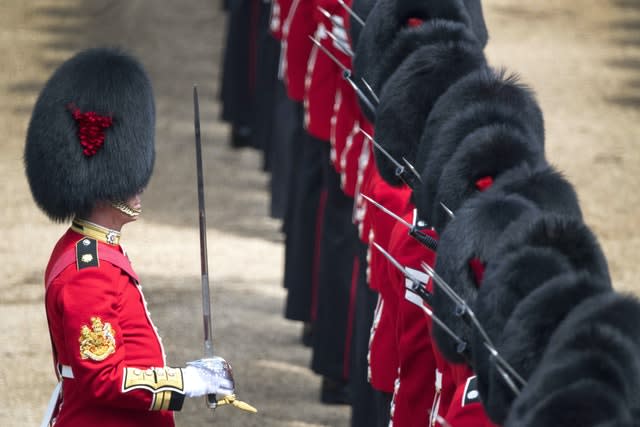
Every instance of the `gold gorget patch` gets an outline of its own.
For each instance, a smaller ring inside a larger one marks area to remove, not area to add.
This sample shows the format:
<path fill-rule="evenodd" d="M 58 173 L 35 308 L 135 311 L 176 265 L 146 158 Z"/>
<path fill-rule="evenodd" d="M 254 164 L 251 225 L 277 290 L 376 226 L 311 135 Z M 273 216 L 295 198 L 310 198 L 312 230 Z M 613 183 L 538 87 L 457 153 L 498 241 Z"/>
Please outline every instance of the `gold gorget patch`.
<path fill-rule="evenodd" d="M 87 325 L 83 325 L 81 329 L 81 334 L 79 338 L 80 346 L 80 353 L 82 360 L 91 359 L 95 361 L 102 361 L 115 352 L 116 345 L 115 340 L 115 332 L 109 323 L 103 323 L 100 317 L 91 317 L 91 330 Z"/>

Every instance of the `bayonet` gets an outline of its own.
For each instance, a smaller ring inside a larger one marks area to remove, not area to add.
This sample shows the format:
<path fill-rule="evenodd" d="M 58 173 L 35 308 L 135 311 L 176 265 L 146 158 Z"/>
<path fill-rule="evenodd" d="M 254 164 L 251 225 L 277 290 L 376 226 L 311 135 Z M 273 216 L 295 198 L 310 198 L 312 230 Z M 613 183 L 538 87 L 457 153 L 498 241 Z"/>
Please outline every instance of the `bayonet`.
<path fill-rule="evenodd" d="M 416 294 L 429 304 L 431 305 L 431 294 L 427 291 L 425 287 L 425 283 L 422 282 L 412 274 L 403 266 L 392 256 L 388 252 L 375 242 L 373 244 L 385 257 L 389 261 L 411 282 L 411 286 L 406 288 L 408 289 Z"/>
<path fill-rule="evenodd" d="M 321 6 L 319 5 L 318 4 L 317 8 L 321 13 L 324 16 L 331 21 L 332 25 L 339 27 L 345 30 L 344 24 L 339 20 L 332 14 Z"/>
<path fill-rule="evenodd" d="M 343 7 L 361 26 L 365 27 L 365 21 L 360 17 L 342 0 L 337 0 L 341 7 Z"/>
<path fill-rule="evenodd" d="M 464 299 L 457 294 L 449 284 L 437 274 L 433 268 L 423 261 L 421 265 L 424 270 L 432 279 L 434 284 L 438 285 L 451 300 L 457 305 L 456 314 L 467 319 L 480 334 L 484 342 L 485 346 L 491 354 L 491 358 L 497 362 L 496 367 L 500 365 L 507 371 L 500 374 L 508 374 L 508 378 L 504 379 L 517 395 L 519 390 L 512 381 L 510 377 L 514 378 L 524 387 L 527 383 L 499 353 L 489 337 L 486 331 L 482 326 L 473 312 Z"/>
<path fill-rule="evenodd" d="M 327 49 L 323 46 L 320 41 L 313 37 L 314 36 L 309 35 L 310 40 L 325 54 L 341 69 L 345 78 L 350 77 L 352 71 L 348 68 L 339 60 Z"/>
<path fill-rule="evenodd" d="M 364 85 L 367 89 L 375 101 L 379 104 L 380 101 L 379 98 L 374 91 L 368 82 L 362 77 L 361 76 L 361 80 Z"/>
<path fill-rule="evenodd" d="M 430 304 L 431 294 L 426 291 L 423 283 L 411 274 L 392 256 L 378 244 L 376 242 L 372 242 L 375 248 L 382 253 L 385 257 L 389 261 L 404 274 L 404 276 L 422 289 L 424 293 L 428 294 L 428 298 L 427 302 Z M 466 351 L 467 343 L 458 336 L 440 319 L 435 315 L 431 309 L 423 305 L 422 308 L 432 319 L 438 325 L 457 342 L 457 351 L 462 354 Z M 415 292 L 414 287 L 407 289 L 417 294 L 422 298 L 425 299 L 420 293 Z"/>
<path fill-rule="evenodd" d="M 325 54 L 341 69 L 343 74 L 343 78 L 350 84 L 358 96 L 373 113 L 375 113 L 376 109 L 371 102 L 362 91 L 355 83 L 351 77 L 351 70 L 343 64 L 329 51 L 316 39 L 313 36 L 309 35 L 310 40 Z"/>
<path fill-rule="evenodd" d="M 338 37 L 331 32 L 327 31 L 327 35 L 331 38 L 340 50 L 347 55 L 353 58 L 354 54 L 354 53 L 349 46 L 347 42 L 343 39 L 338 38 Z"/>
<path fill-rule="evenodd" d="M 412 164 L 403 156 L 402 159 L 403 161 L 406 165 L 410 172 L 412 172 L 416 178 L 421 183 L 422 183 L 422 179 L 420 175 Z"/>
<path fill-rule="evenodd" d="M 417 187 L 416 179 L 412 176 L 414 175 L 408 173 L 406 168 L 401 164 L 387 151 L 370 135 L 366 132 L 360 128 L 360 131 L 366 138 L 370 140 L 373 144 L 388 160 L 392 162 L 395 167 L 395 175 L 403 182 L 413 190 Z"/>
<path fill-rule="evenodd" d="M 439 203 L 441 207 L 450 218 L 453 219 L 455 218 L 455 215 L 452 210 L 450 210 L 442 201 Z"/>
<path fill-rule="evenodd" d="M 428 248 L 433 251 L 437 250 L 438 243 L 436 239 L 429 235 L 423 232 L 421 228 L 417 226 L 411 224 L 398 215 L 388 209 L 382 205 L 371 198 L 361 193 L 359 194 L 368 201 L 388 215 L 392 217 L 399 222 L 404 225 L 409 229 L 409 235 L 410 235 Z"/>
<path fill-rule="evenodd" d="M 408 222 L 398 215 L 388 209 L 382 205 L 371 198 L 361 193 L 360 192 L 361 196 L 388 215 L 392 217 L 410 229 L 414 226 Z"/>

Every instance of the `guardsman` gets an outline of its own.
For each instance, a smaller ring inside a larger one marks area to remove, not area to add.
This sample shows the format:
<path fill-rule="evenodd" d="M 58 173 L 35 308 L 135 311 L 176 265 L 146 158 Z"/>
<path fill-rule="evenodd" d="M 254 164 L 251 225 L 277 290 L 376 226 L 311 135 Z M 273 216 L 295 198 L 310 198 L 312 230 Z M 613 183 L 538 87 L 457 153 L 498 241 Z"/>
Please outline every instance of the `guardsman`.
<path fill-rule="evenodd" d="M 33 197 L 40 208 L 53 220 L 59 222 L 71 220 L 71 226 L 55 245 L 45 273 L 45 302 L 55 366 L 60 383 L 53 395 L 43 425 L 70 426 L 174 426 L 173 412 L 181 409 L 185 397 L 201 396 L 206 394 L 231 395 L 235 389 L 229 363 L 218 357 L 191 362 L 184 368 L 168 367 L 161 339 L 150 317 L 139 280 L 120 243 L 122 225 L 135 221 L 141 211 L 140 195 L 151 177 L 155 157 L 154 142 L 155 108 L 151 84 L 141 64 L 131 56 L 116 49 L 95 48 L 81 52 L 62 64 L 45 85 L 34 107 L 26 138 L 25 157 L 26 172 Z"/>

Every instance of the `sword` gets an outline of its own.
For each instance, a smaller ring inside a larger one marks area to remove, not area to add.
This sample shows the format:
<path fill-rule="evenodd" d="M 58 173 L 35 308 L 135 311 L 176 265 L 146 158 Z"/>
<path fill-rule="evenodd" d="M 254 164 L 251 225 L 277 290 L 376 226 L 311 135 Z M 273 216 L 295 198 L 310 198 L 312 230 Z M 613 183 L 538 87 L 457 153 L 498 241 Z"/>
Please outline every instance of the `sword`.
<path fill-rule="evenodd" d="M 381 145 L 369 134 L 360 128 L 360 131 L 367 139 L 371 141 L 376 148 L 395 166 L 395 176 L 399 178 L 403 182 L 410 188 L 413 190 L 417 188 L 421 179 L 416 180 L 416 174 L 419 178 L 419 174 L 415 171 L 415 176 L 412 171 L 401 164 Z"/>
<path fill-rule="evenodd" d="M 376 108 L 353 80 L 351 76 L 351 70 L 343 64 L 329 51 L 316 39 L 313 36 L 309 35 L 310 40 L 325 54 L 342 70 L 342 75 L 345 80 L 349 83 L 354 90 L 356 94 L 365 104 L 371 111 L 371 112 L 375 114 Z"/>
<path fill-rule="evenodd" d="M 199 105 L 198 98 L 197 87 L 195 84 L 193 88 L 194 118 L 196 158 L 198 200 L 201 265 L 202 302 L 203 312 L 204 340 L 204 354 L 205 358 L 211 358 L 215 357 L 213 345 L 211 310 L 209 280 L 206 229 L 206 219 L 204 191 L 200 123 Z M 235 394 L 224 396 L 221 400 L 217 400 L 215 393 L 206 395 L 206 401 L 208 408 L 214 409 L 218 406 L 226 405 L 230 405 L 242 410 L 255 413 L 258 410 L 249 404 L 238 399 Z"/>
<path fill-rule="evenodd" d="M 512 377 L 519 382 L 521 387 L 526 386 L 527 382 L 499 353 L 489 337 L 487 332 L 478 320 L 475 314 L 462 297 L 457 294 L 449 284 L 437 274 L 433 268 L 424 262 L 421 265 L 423 269 L 432 279 L 434 284 L 439 286 L 447 296 L 450 299 L 457 305 L 456 310 L 456 314 L 460 316 L 464 316 L 480 334 L 485 346 L 490 353 L 491 358 L 499 372 L 509 387 L 513 390 L 516 395 L 520 394 L 521 389 L 513 382 Z"/>
<path fill-rule="evenodd" d="M 342 0 L 337 0 L 341 7 L 343 7 L 361 26 L 365 27 L 365 21 L 359 16 Z"/>
<path fill-rule="evenodd" d="M 193 90 L 194 118 L 196 161 L 199 222 L 200 252 L 201 258 L 201 284 L 204 332 L 204 357 L 213 359 L 214 355 L 212 329 L 211 310 L 208 265 L 206 226 L 206 219 L 203 176 L 202 156 L 200 126 L 200 119 L 197 87 L 194 83 Z M 217 401 L 215 393 L 206 396 L 207 406 L 212 409 L 217 408 Z"/>
<path fill-rule="evenodd" d="M 409 234 L 421 243 L 431 250 L 436 251 L 438 243 L 437 240 L 425 233 L 417 226 L 413 225 L 406 221 L 402 218 L 371 198 L 361 193 L 359 194 L 368 201 L 388 215 L 390 216 L 402 224 L 409 228 Z"/>
<path fill-rule="evenodd" d="M 415 293 L 422 298 L 431 306 L 431 294 L 424 288 L 424 284 L 407 271 L 397 260 L 378 244 L 376 242 L 372 242 L 375 248 L 379 251 L 398 269 L 412 282 L 412 288 L 406 288 Z M 433 321 L 437 324 L 449 335 L 457 342 L 457 349 L 460 354 L 464 354 L 467 350 L 467 343 L 457 335 L 438 317 L 433 312 L 433 311 L 423 306 L 424 311 L 430 316 Z"/>

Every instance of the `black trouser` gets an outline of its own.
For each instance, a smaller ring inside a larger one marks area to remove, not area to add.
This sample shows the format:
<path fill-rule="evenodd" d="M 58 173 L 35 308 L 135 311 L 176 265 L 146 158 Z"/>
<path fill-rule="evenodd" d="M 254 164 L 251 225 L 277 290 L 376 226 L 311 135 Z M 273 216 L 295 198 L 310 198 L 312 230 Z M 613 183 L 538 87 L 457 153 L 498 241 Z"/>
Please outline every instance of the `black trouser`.
<path fill-rule="evenodd" d="M 312 138 L 303 131 L 303 136 L 293 141 L 294 162 L 292 172 L 292 197 L 287 214 L 285 228 L 286 235 L 284 284 L 288 291 L 285 309 L 285 317 L 292 320 L 307 321 L 311 320 L 311 307 L 314 296 L 314 290 L 317 286 L 317 259 L 318 255 L 317 238 L 320 217 L 319 208 L 323 181 L 321 164 L 323 143 Z M 300 132 L 302 124 L 302 117 L 300 123 Z"/>
<path fill-rule="evenodd" d="M 356 300 L 356 308 L 351 357 L 351 373 L 350 384 L 352 392 L 352 400 L 351 427 L 370 427 L 376 425 L 377 414 L 375 410 L 376 404 L 374 397 L 374 391 L 368 380 L 368 363 L 367 358 L 371 326 L 377 301 L 377 294 L 370 289 L 366 277 L 367 262 L 366 258 L 368 246 L 358 240 L 357 245 L 357 252 L 359 263 L 359 270 Z"/>
<path fill-rule="evenodd" d="M 300 160 L 302 131 L 302 118 L 301 105 L 288 98 L 285 87 L 282 81 L 276 82 L 272 120 L 278 125 L 271 126 L 271 142 L 268 148 L 269 165 L 271 174 L 270 181 L 271 198 L 270 203 L 270 217 L 286 220 L 289 203 L 294 200 L 292 193 L 293 169 Z M 283 224 L 283 231 L 287 231 L 287 224 Z"/>
<path fill-rule="evenodd" d="M 322 144 L 322 163 L 326 186 L 327 196 L 323 219 L 320 258 L 319 285 L 313 336 L 313 347 L 312 368 L 314 372 L 338 381 L 345 381 L 349 380 L 351 342 L 353 330 L 357 276 L 354 277 L 354 265 L 357 266 L 356 247 L 357 231 L 352 221 L 353 199 L 344 194 L 340 185 L 340 176 L 334 169 L 330 161 L 330 143 L 317 141 Z"/>

